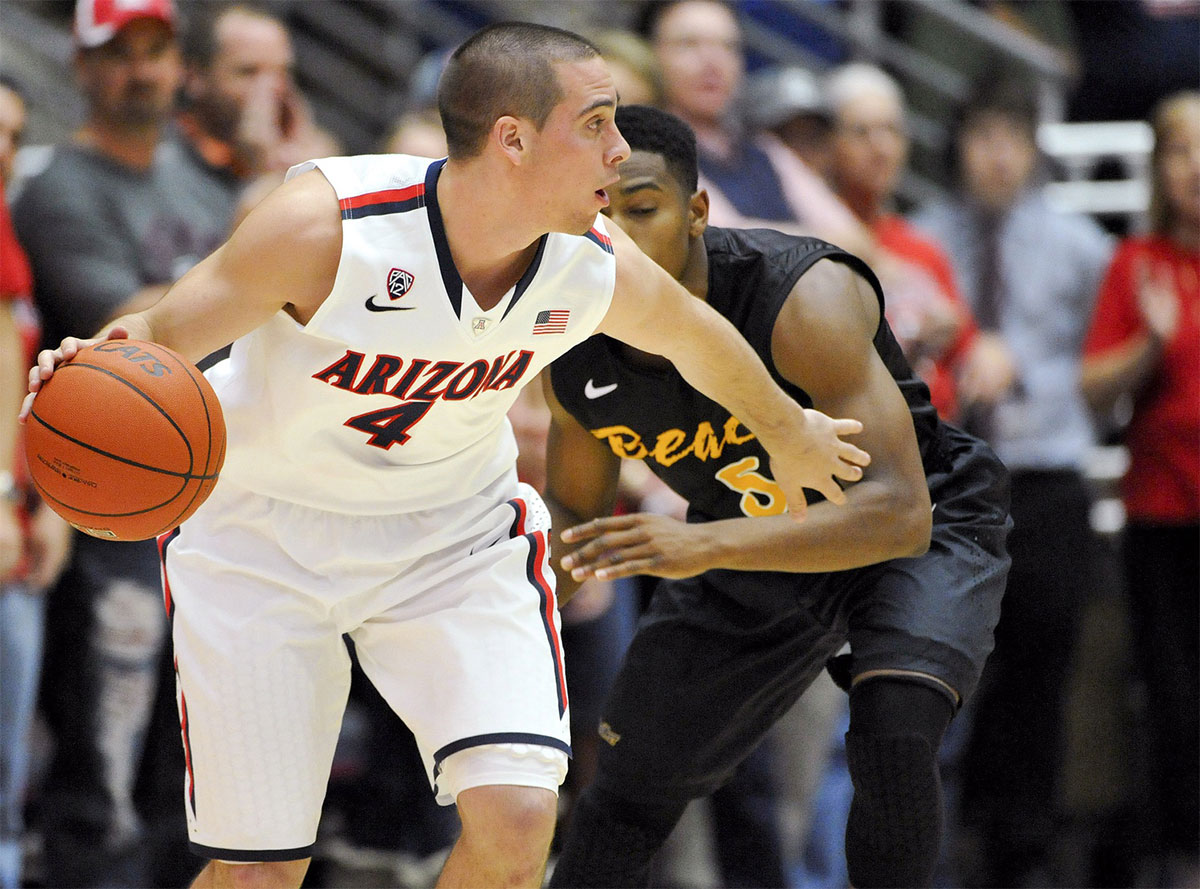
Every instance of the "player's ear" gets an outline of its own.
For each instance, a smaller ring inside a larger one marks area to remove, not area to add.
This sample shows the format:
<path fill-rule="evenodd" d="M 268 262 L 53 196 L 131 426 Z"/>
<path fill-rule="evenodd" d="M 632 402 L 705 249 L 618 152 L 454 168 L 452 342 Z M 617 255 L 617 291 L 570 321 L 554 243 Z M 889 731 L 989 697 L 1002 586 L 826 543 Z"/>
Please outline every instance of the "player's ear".
<path fill-rule="evenodd" d="M 505 115 L 497 119 L 493 126 L 492 133 L 492 138 L 502 152 L 515 164 L 519 165 L 523 160 L 527 147 L 527 142 L 524 137 L 524 130 L 523 121 L 510 115 Z"/>
<path fill-rule="evenodd" d="M 689 236 L 694 238 L 702 235 L 707 226 L 709 211 L 709 197 L 706 190 L 702 188 L 691 196 L 688 206 L 689 228 Z"/>

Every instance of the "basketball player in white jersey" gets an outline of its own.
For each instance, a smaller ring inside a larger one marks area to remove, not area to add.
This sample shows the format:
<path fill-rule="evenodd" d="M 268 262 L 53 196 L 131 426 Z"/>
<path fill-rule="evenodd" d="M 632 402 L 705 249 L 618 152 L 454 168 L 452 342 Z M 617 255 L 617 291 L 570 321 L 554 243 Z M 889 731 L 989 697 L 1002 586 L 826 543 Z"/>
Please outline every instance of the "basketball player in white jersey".
<path fill-rule="evenodd" d="M 556 28 L 511 23 L 484 28 L 455 52 L 439 86 L 439 105 L 451 149 L 446 161 L 390 156 L 325 159 L 303 164 L 247 218 L 226 244 L 181 279 L 155 307 L 119 319 L 100 335 L 157 341 L 195 360 L 232 341 L 232 357 L 208 372 L 225 410 L 229 452 L 217 491 L 179 531 L 163 537 L 165 595 L 173 620 L 180 712 L 188 764 L 185 792 L 192 848 L 210 860 L 196 886 L 300 886 L 311 852 L 350 677 L 342 633 L 351 635 L 364 671 L 417 736 L 438 801 L 458 804 L 463 830 L 439 880 L 442 886 L 539 886 L 569 752 L 568 709 L 544 508 L 535 491 L 515 481 L 515 441 L 505 415 L 521 387 L 549 362 L 597 330 L 671 359 L 688 380 L 736 414 L 766 446 L 789 503 L 803 504 L 805 486 L 843 503 L 839 480 L 856 481 L 869 457 L 839 436 L 858 432 L 861 424 L 802 409 L 781 391 L 733 327 L 693 297 L 598 215 L 630 149 L 613 123 L 617 96 L 607 68 L 591 44 Z M 38 356 L 23 414 L 55 366 L 90 341 L 70 339 Z"/>

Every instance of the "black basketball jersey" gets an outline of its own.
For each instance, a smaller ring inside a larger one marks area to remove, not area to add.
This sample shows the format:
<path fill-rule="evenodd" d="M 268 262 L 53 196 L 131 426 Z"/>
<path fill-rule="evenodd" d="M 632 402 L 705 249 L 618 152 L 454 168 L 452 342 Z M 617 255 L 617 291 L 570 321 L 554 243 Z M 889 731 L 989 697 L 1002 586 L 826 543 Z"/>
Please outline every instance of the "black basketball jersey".
<path fill-rule="evenodd" d="M 770 477 L 767 453 L 752 433 L 724 408 L 693 389 L 672 366 L 650 367 L 629 360 L 621 343 L 597 334 L 556 360 L 550 367 L 554 392 L 564 408 L 622 458 L 644 459 L 652 471 L 689 502 L 692 521 L 778 514 L 785 508 L 781 491 Z M 813 406 L 808 393 L 784 379 L 775 368 L 771 353 L 771 336 L 778 315 L 795 282 L 818 260 L 826 258 L 847 264 L 870 283 L 880 300 L 881 320 L 873 344 L 901 390 L 911 412 L 927 476 L 948 469 L 941 422 L 929 399 L 929 389 L 910 368 L 883 315 L 883 294 L 878 281 L 865 262 L 819 239 L 789 236 L 769 230 L 738 230 L 709 227 L 703 236 L 709 259 L 708 303 L 740 331 L 784 390 L 805 407 Z M 821 498 L 817 492 L 810 492 L 810 503 Z"/>

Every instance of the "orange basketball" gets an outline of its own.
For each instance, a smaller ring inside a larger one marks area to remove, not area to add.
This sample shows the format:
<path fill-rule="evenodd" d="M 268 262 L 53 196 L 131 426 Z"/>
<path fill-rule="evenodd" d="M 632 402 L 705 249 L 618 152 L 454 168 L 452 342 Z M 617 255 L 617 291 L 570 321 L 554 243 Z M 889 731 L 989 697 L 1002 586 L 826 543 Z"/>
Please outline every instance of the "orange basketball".
<path fill-rule="evenodd" d="M 49 506 L 79 530 L 100 538 L 127 541 L 147 539 L 176 527 L 196 510 L 213 490 L 225 455 L 226 432 L 221 408 L 212 387 L 193 364 L 160 344 L 116 338 L 82 349 L 73 359 L 60 365 L 38 393 L 26 425 L 25 448 L 32 481 Z"/>

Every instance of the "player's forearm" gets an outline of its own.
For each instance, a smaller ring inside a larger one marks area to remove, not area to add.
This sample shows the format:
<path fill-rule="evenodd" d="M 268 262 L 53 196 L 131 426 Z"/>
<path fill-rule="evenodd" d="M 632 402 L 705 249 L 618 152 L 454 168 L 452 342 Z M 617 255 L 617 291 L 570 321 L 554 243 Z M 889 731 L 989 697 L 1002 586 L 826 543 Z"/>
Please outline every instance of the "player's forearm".
<path fill-rule="evenodd" d="M 241 316 L 247 314 L 244 309 L 235 314 L 224 310 L 223 302 L 215 298 L 225 293 L 225 287 L 206 273 L 206 269 L 196 266 L 152 305 L 140 311 L 124 314 L 114 319 L 101 330 L 102 336 L 115 327 L 126 328 L 130 339 L 150 341 L 165 346 L 191 361 L 195 362 L 227 345 L 248 329 L 266 319 L 256 317 L 247 323 Z"/>
<path fill-rule="evenodd" d="M 852 487 L 846 506 L 836 507 L 826 501 L 810 505 L 806 521 L 798 524 L 785 516 L 731 519 L 699 525 L 710 538 L 712 548 L 711 567 L 735 570 L 813 573 L 854 569 L 892 559 L 918 556 L 927 550 L 930 538 L 931 518 L 927 499 L 893 492 L 883 485 L 865 481 Z"/>
<path fill-rule="evenodd" d="M 101 337 L 106 336 L 113 328 L 121 328 L 126 331 L 130 339 L 159 342 L 155 337 L 154 331 L 142 312 L 121 315 L 106 324 L 95 336 Z"/>
<path fill-rule="evenodd" d="M 803 427 L 805 419 L 797 404 L 781 390 L 770 375 L 757 354 L 731 324 L 711 309 L 699 304 L 703 311 L 694 312 L 687 322 L 691 327 L 686 337 L 680 335 L 678 342 L 708 342 L 712 347 L 702 352 L 689 348 L 671 351 L 667 356 L 689 384 L 727 409 L 758 437 L 769 451 L 787 446 L 787 442 L 779 439 L 783 432 Z"/>

